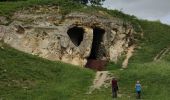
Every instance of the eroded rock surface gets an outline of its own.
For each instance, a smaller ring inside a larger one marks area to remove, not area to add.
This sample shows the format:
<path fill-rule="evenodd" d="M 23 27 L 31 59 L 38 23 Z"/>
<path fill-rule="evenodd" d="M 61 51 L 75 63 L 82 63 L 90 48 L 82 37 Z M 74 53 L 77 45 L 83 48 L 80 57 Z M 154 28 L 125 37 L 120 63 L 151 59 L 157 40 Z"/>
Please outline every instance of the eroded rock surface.
<path fill-rule="evenodd" d="M 21 51 L 35 55 L 52 60 L 57 61 L 61 61 L 72 64 L 77 65 L 83 66 L 87 63 L 87 59 L 95 59 L 106 60 L 110 61 L 117 62 L 118 58 L 133 44 L 135 32 L 131 24 L 128 23 L 116 18 L 108 18 L 98 15 L 92 15 L 84 13 L 76 12 L 71 13 L 64 16 L 60 14 L 58 8 L 54 7 L 50 7 L 49 10 L 44 13 L 45 8 L 41 7 L 41 8 L 32 8 L 25 10 L 19 11 L 14 14 L 11 19 L 13 21 L 9 25 L 5 26 L 6 25 L 0 25 L 0 40 L 2 40 L 6 43 L 15 48 Z M 39 9 L 35 11 L 34 9 Z"/>

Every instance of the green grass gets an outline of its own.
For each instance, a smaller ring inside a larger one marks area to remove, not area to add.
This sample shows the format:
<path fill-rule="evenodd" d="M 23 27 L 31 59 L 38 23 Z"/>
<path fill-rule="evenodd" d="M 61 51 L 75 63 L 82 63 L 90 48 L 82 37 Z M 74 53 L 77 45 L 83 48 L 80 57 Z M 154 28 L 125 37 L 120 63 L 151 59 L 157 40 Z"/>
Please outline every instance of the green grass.
<path fill-rule="evenodd" d="M 4 100 L 112 100 L 111 95 L 111 88 L 106 89 L 104 88 L 94 91 L 91 95 L 86 94 L 90 85 L 92 84 L 92 80 L 94 77 L 94 72 L 87 69 L 79 68 L 75 66 L 70 65 L 59 62 L 54 62 L 42 59 L 35 56 L 29 55 L 18 51 L 7 46 L 5 46 L 5 49 L 0 49 L 0 97 Z M 160 61 L 158 62 L 153 62 L 140 64 L 136 63 L 131 63 L 128 69 L 124 70 L 120 70 L 119 66 L 113 65 L 115 66 L 114 70 L 110 70 L 118 79 L 120 91 L 119 92 L 122 96 L 116 100 L 135 100 L 135 92 L 134 87 L 136 80 L 140 80 L 142 85 L 142 97 L 146 100 L 169 100 L 170 82 L 170 78 L 169 80 L 170 74 L 170 62 L 166 61 Z M 108 66 L 112 66 L 112 62 L 111 64 Z"/>
<path fill-rule="evenodd" d="M 20 10 L 20 9 L 29 7 L 33 6 L 42 5 L 53 5 L 60 6 L 62 11 L 60 12 L 64 14 L 77 9 L 78 8 L 83 8 L 83 5 L 76 5 L 78 4 L 70 0 L 27 0 L 27 1 L 7 2 L 0 2 L 0 15 L 7 16 L 12 14 L 16 11 Z"/>
<path fill-rule="evenodd" d="M 136 100 L 135 88 L 135 84 L 137 80 L 139 80 L 141 81 L 142 89 L 142 99 L 147 100 L 169 100 L 170 98 L 170 77 L 170 62 L 162 61 L 158 62 L 154 62 L 141 64 L 131 64 L 128 69 L 124 70 L 120 70 L 119 68 L 115 68 L 117 69 L 110 71 L 118 78 L 119 88 L 119 93 L 121 96 L 122 97 L 118 97 L 117 100 Z M 91 95 L 89 95 L 87 100 L 112 100 L 111 95 L 111 88 L 105 89 L 103 87 L 103 89 L 99 91 L 97 90 Z"/>
<path fill-rule="evenodd" d="M 131 62 L 138 63 L 142 63 L 149 62 L 153 61 L 154 57 L 163 49 L 170 46 L 170 26 L 162 24 L 163 23 L 157 22 L 153 22 L 140 20 L 139 23 L 141 26 L 144 32 L 144 38 L 139 41 L 138 43 L 140 48 L 137 49 L 133 58 L 131 61 Z"/>
<path fill-rule="evenodd" d="M 87 91 L 91 83 L 94 76 L 94 72 L 87 69 L 79 68 L 79 67 L 66 64 L 59 62 L 54 62 L 46 60 L 33 56 L 20 52 L 5 45 L 5 49 L 0 49 L 0 99 L 5 100 L 74 100 L 72 99 L 77 98 L 77 100 L 80 100 L 81 96 L 85 94 Z"/>

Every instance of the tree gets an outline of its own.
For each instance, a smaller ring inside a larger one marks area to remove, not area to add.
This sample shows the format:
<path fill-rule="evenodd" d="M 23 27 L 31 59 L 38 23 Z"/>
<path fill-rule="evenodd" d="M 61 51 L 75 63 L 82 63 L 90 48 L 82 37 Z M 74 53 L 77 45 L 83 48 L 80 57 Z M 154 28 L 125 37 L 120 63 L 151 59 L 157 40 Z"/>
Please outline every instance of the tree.
<path fill-rule="evenodd" d="M 80 3 L 83 4 L 91 3 L 93 5 L 101 5 L 101 1 L 102 2 L 106 0 L 72 0 Z"/>
<path fill-rule="evenodd" d="M 18 1 L 27 1 L 25 0 L 0 0 L 0 2 L 6 2 L 11 1 L 9 2 Z"/>
<path fill-rule="evenodd" d="M 100 4 L 106 0 L 89 0 L 90 3 L 94 5 L 102 5 Z"/>

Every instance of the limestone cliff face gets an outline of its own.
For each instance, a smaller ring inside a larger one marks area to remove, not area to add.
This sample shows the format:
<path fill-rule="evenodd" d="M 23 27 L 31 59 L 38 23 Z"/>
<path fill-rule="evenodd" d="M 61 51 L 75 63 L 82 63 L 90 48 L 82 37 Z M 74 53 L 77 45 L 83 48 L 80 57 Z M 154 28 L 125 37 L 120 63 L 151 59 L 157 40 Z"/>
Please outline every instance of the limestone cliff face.
<path fill-rule="evenodd" d="M 31 8 L 27 10 L 17 11 L 11 18 L 12 21 L 7 25 L 2 25 L 8 23 L 7 19 L 1 17 L 0 20 L 1 23 L 0 28 L 0 40 L 2 40 L 6 43 L 15 48 L 21 51 L 35 55 L 52 60 L 57 61 L 61 61 L 72 64 L 77 65 L 83 66 L 87 63 L 87 59 L 96 59 L 112 61 L 117 62 L 118 58 L 121 57 L 121 54 L 126 52 L 131 45 L 133 45 L 134 39 L 134 35 L 135 33 L 133 28 L 130 24 L 119 19 L 113 18 L 111 17 L 107 18 L 102 16 L 99 11 L 99 15 L 93 15 L 85 13 L 73 12 L 64 16 L 59 13 L 58 12 L 57 8 L 51 6 L 50 10 L 46 11 L 42 8 L 36 8 L 39 10 L 35 10 Z"/>

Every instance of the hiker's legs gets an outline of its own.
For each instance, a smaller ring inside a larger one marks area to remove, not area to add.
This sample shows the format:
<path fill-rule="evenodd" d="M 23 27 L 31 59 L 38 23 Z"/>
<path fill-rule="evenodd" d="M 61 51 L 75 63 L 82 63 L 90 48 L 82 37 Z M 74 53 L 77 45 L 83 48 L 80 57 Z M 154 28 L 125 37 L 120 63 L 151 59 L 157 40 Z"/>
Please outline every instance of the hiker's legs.
<path fill-rule="evenodd" d="M 139 91 L 137 91 L 137 99 L 140 99 L 141 97 L 141 92 Z"/>
<path fill-rule="evenodd" d="M 117 99 L 117 91 L 115 91 L 115 96 Z"/>
<path fill-rule="evenodd" d="M 114 98 L 118 97 L 117 96 L 117 92 L 113 87 L 112 92 L 113 99 Z"/>
<path fill-rule="evenodd" d="M 136 99 L 138 99 L 139 95 L 138 97 L 138 92 L 136 90 Z"/>
<path fill-rule="evenodd" d="M 139 90 L 138 94 L 140 100 L 141 97 L 141 92 Z"/>
<path fill-rule="evenodd" d="M 113 98 L 117 98 L 117 88 L 114 88 L 113 86 L 112 91 Z"/>
<path fill-rule="evenodd" d="M 112 91 L 112 97 L 115 98 L 116 96 L 116 92 L 114 91 Z"/>

